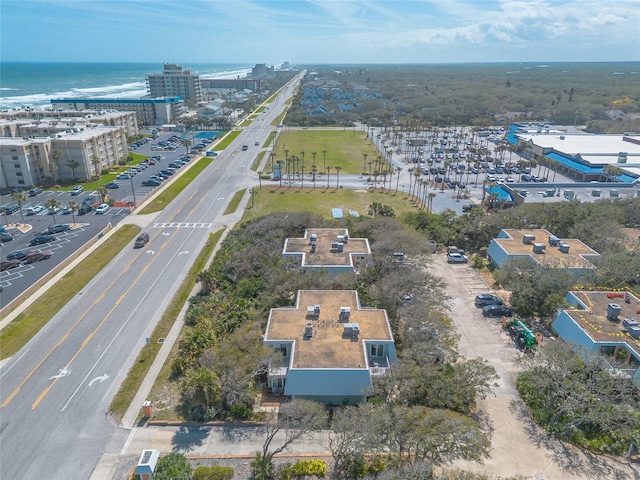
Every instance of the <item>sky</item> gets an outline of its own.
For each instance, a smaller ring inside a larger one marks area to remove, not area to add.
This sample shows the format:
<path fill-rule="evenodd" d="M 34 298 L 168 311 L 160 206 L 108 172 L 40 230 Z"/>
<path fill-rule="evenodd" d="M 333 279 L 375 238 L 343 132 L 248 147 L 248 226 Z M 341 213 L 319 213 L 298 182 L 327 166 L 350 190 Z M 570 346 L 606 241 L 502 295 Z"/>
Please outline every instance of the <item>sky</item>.
<path fill-rule="evenodd" d="M 0 0 L 0 53 L 2 61 L 120 62 L 236 63 L 299 64 L 529 62 L 588 61 L 640 61 L 640 0 L 226 0 Z"/>

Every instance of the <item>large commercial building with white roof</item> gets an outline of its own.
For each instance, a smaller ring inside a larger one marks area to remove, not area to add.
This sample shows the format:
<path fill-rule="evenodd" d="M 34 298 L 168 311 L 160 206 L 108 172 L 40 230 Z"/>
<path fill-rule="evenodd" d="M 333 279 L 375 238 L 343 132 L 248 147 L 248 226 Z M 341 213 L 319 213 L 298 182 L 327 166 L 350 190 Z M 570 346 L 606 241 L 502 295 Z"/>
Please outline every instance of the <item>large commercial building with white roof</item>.
<path fill-rule="evenodd" d="M 522 124 L 515 130 L 514 135 L 525 158 L 544 157 L 553 163 L 555 169 L 560 172 L 579 181 L 608 181 L 624 183 L 640 183 L 640 135 L 614 135 L 571 133 L 564 133 L 560 129 L 546 128 L 534 128 Z"/>

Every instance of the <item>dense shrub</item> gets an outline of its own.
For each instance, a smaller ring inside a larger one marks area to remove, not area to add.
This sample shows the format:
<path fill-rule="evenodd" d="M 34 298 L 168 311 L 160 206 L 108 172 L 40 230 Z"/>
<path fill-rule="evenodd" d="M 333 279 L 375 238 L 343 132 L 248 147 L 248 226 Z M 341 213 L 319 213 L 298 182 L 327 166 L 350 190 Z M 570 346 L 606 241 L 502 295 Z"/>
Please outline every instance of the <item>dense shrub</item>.
<path fill-rule="evenodd" d="M 199 466 L 194 470 L 192 480 L 231 480 L 235 473 L 233 468 L 224 466 Z"/>

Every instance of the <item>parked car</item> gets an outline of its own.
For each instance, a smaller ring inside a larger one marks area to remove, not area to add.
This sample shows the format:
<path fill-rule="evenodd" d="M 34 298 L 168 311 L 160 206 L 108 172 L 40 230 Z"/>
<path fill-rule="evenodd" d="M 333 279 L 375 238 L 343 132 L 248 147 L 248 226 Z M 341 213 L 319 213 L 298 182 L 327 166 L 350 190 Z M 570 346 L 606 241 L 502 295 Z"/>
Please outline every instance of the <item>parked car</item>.
<path fill-rule="evenodd" d="M 16 204 L 12 204 L 10 205 L 6 205 L 2 207 L 2 213 L 8 215 L 12 214 L 18 211 L 20 207 Z"/>
<path fill-rule="evenodd" d="M 47 229 L 46 233 L 51 234 L 59 233 L 64 232 L 70 230 L 70 226 L 67 224 L 53 224 L 55 225 L 50 225 Z"/>
<path fill-rule="evenodd" d="M 105 184 L 104 185 L 105 188 L 110 189 L 117 189 L 120 187 L 118 183 L 119 182 L 113 181 Z"/>
<path fill-rule="evenodd" d="M 33 188 L 28 191 L 28 196 L 36 196 L 44 191 L 39 187 L 34 187 L 36 188 Z"/>
<path fill-rule="evenodd" d="M 49 216 L 50 215 L 54 215 L 57 214 L 61 211 L 61 207 L 59 206 L 50 206 L 47 208 Z"/>
<path fill-rule="evenodd" d="M 50 251 L 34 250 L 27 253 L 26 257 L 22 261 L 23 263 L 28 264 L 37 262 L 42 260 L 49 259 L 54 253 Z"/>
<path fill-rule="evenodd" d="M 20 265 L 20 260 L 14 259 L 10 259 L 12 260 L 8 260 L 0 261 L 0 271 L 5 271 L 16 267 Z"/>
<path fill-rule="evenodd" d="M 29 243 L 30 246 L 41 245 L 41 244 L 50 243 L 56 241 L 57 239 L 55 236 L 47 234 L 40 234 L 32 239 Z"/>
<path fill-rule="evenodd" d="M 98 214 L 104 214 L 110 210 L 109 204 L 103 203 L 96 208 L 95 213 Z"/>
<path fill-rule="evenodd" d="M 489 317 L 500 317 L 504 316 L 507 317 L 511 317 L 512 313 L 510 309 L 502 305 L 488 305 L 483 307 L 482 312 L 483 315 Z"/>
<path fill-rule="evenodd" d="M 121 173 L 115 178 L 118 180 L 127 180 L 131 178 L 132 177 L 128 174 L 130 173 Z"/>
<path fill-rule="evenodd" d="M 463 204 L 462 211 L 464 212 L 468 212 L 472 210 L 475 205 L 473 204 L 465 204 L 464 206 Z"/>
<path fill-rule="evenodd" d="M 24 250 L 18 250 L 8 254 L 6 257 L 7 260 L 21 260 L 27 256 L 28 251 Z"/>
<path fill-rule="evenodd" d="M 83 186 L 79 185 L 80 186 L 75 186 L 70 192 L 72 196 L 76 196 L 79 195 L 84 192 L 84 190 Z"/>
<path fill-rule="evenodd" d="M 148 243 L 149 239 L 149 235 L 146 233 L 141 233 L 137 238 L 134 244 L 134 248 L 141 248 L 145 246 Z"/>
<path fill-rule="evenodd" d="M 468 257 L 465 255 L 458 253 L 451 253 L 447 255 L 447 262 L 450 263 L 468 263 Z"/>
<path fill-rule="evenodd" d="M 483 307 L 489 305 L 502 305 L 504 301 L 500 297 L 494 294 L 488 293 L 478 294 L 475 298 L 475 305 L 478 307 Z"/>
<path fill-rule="evenodd" d="M 142 186 L 153 187 L 160 186 L 161 184 L 161 182 L 159 180 L 155 179 L 149 179 L 147 180 L 142 182 Z"/>
<path fill-rule="evenodd" d="M 93 209 L 92 205 L 90 203 L 86 203 L 82 205 L 79 207 L 78 212 L 79 215 L 83 215 L 91 212 Z"/>
<path fill-rule="evenodd" d="M 13 240 L 13 237 L 11 233 L 6 232 L 2 232 L 1 234 L 0 232 L 0 242 L 5 243 Z"/>
<path fill-rule="evenodd" d="M 86 204 L 93 205 L 97 200 L 95 196 L 90 195 L 84 199 L 82 203 L 83 205 Z"/>
<path fill-rule="evenodd" d="M 28 207 L 27 207 L 24 212 L 27 216 L 35 215 L 43 211 L 44 207 L 40 205 L 36 205 Z"/>

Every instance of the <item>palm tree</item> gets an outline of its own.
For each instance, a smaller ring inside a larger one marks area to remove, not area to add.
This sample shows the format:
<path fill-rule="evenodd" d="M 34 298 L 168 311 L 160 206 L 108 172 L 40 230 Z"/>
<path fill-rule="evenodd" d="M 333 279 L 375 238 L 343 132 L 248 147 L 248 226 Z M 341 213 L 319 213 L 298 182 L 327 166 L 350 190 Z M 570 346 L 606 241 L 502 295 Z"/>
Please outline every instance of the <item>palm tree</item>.
<path fill-rule="evenodd" d="M 277 162 L 279 166 L 279 185 L 281 188 L 282 184 L 282 166 L 284 162 L 283 160 L 278 160 Z"/>
<path fill-rule="evenodd" d="M 363 153 L 363 175 L 366 174 L 366 160 L 368 155 L 367 153 Z"/>
<path fill-rule="evenodd" d="M 397 173 L 397 179 L 395 193 L 397 194 L 399 186 L 400 174 L 400 173 L 403 169 L 401 167 L 397 167 L 396 169 Z"/>
<path fill-rule="evenodd" d="M 183 140 L 183 145 L 184 145 L 186 149 L 186 153 L 188 154 L 189 153 L 189 149 L 191 144 L 191 140 L 187 138 Z"/>
<path fill-rule="evenodd" d="M 14 202 L 16 202 L 19 208 L 20 213 L 22 221 L 23 225 L 24 224 L 24 220 L 22 208 L 23 204 L 27 199 L 27 196 L 22 192 L 16 192 L 12 194 L 11 193 L 11 197 Z"/>
<path fill-rule="evenodd" d="M 94 167 L 95 171 L 96 179 L 96 188 L 98 188 L 98 183 L 100 178 L 101 172 L 99 169 L 100 165 L 101 167 L 101 162 L 95 155 L 91 157 L 91 162 Z"/>
<path fill-rule="evenodd" d="M 45 201 L 45 206 L 49 211 L 51 214 L 53 218 L 53 222 L 55 225 L 55 212 L 60 208 L 61 204 L 59 200 L 55 198 L 50 198 Z"/>
<path fill-rule="evenodd" d="M 342 167 L 338 166 L 336 167 L 335 167 L 337 174 L 337 178 L 336 189 L 339 188 L 339 174 Z"/>
<path fill-rule="evenodd" d="M 332 167 L 331 166 L 327 166 L 327 188 L 329 188 L 329 186 L 330 172 Z"/>
<path fill-rule="evenodd" d="M 313 183 L 313 189 L 315 189 L 316 183 L 316 179 L 317 167 L 314 162 L 313 166 L 312 164 Z"/>
<path fill-rule="evenodd" d="M 323 172 L 326 168 L 326 156 L 327 150 L 324 150 L 322 151 L 323 155 Z"/>
<path fill-rule="evenodd" d="M 101 203 L 106 203 L 108 195 L 108 190 L 103 186 L 101 186 L 96 189 L 96 190 L 98 194 L 99 194 L 101 199 Z"/>
<path fill-rule="evenodd" d="M 67 205 L 67 210 L 68 210 L 72 213 L 73 223 L 75 226 L 75 213 L 79 210 L 80 206 L 77 202 L 73 201 L 69 201 Z"/>
<path fill-rule="evenodd" d="M 261 182 L 262 172 L 263 174 L 262 170 L 258 170 L 257 173 L 259 181 L 259 187 L 261 190 Z"/>
<path fill-rule="evenodd" d="M 75 181 L 75 169 L 79 167 L 80 163 L 76 160 L 70 158 L 66 161 L 66 165 L 71 169 L 72 173 L 72 183 L 76 182 Z"/>
<path fill-rule="evenodd" d="M 432 192 L 428 193 L 428 209 L 430 213 L 433 213 L 432 210 L 433 199 L 436 197 L 436 193 Z"/>
<path fill-rule="evenodd" d="M 50 162 L 50 165 L 49 165 L 54 183 L 56 183 L 55 175 L 54 172 L 58 170 L 59 170 L 58 162 L 61 157 L 62 159 L 63 153 L 61 150 L 56 149 L 54 150 L 53 150 L 51 158 L 53 159 L 53 162 Z"/>

